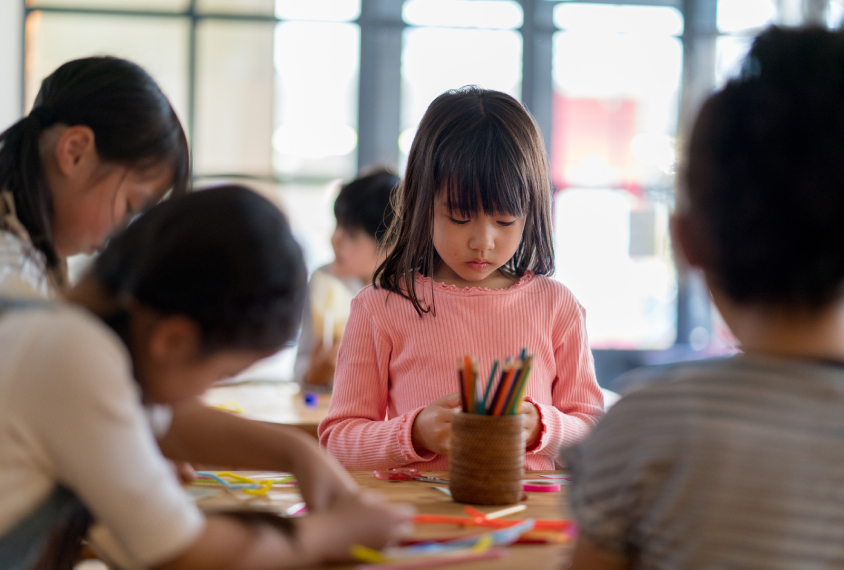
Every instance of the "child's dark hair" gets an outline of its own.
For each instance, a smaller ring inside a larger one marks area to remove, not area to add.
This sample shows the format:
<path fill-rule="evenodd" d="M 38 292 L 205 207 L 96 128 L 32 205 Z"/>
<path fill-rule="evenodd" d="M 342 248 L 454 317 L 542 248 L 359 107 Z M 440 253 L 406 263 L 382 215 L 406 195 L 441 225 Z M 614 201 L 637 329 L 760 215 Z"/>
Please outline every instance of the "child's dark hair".
<path fill-rule="evenodd" d="M 385 169 L 380 169 L 376 171 L 360 177 L 342 186 L 334 205 L 334 212 L 338 225 L 345 228 L 365 231 L 373 239 L 380 242 L 393 220 L 394 216 L 391 202 L 394 192 L 400 180 L 395 174 Z"/>
<path fill-rule="evenodd" d="M 54 268 L 60 263 L 55 249 L 52 229 L 53 201 L 42 167 L 39 149 L 39 137 L 44 130 L 57 123 L 88 126 L 94 132 L 97 154 L 105 162 L 123 164 L 135 168 L 144 168 L 166 160 L 173 169 L 173 194 L 183 193 L 189 185 L 190 172 L 188 144 L 183 129 L 170 104 L 153 79 L 137 64 L 114 57 L 92 57 L 67 62 L 43 80 L 31 113 L 0 134 L 0 189 L 8 189 L 13 195 L 17 216 L 28 232 L 34 244 L 45 256 L 49 267 Z"/>
<path fill-rule="evenodd" d="M 740 76 L 708 100 L 696 122 L 690 142 L 685 179 L 688 201 L 687 223 L 695 242 L 702 245 L 701 260 L 716 286 L 736 302 L 820 308 L 839 297 L 844 276 L 844 86 L 844 34 L 820 29 L 792 29 L 772 28 L 758 36 L 746 59 Z"/>
<path fill-rule="evenodd" d="M 242 186 L 226 185 L 172 198 L 150 209 L 112 240 L 95 262 L 92 275 L 119 299 L 128 297 L 164 314 L 180 314 L 193 319 L 201 326 L 203 347 L 208 352 L 224 349 L 266 350 L 279 348 L 295 338 L 300 322 L 307 275 L 301 251 L 291 233 L 287 220 L 278 208 L 264 197 Z"/>
<path fill-rule="evenodd" d="M 416 289 L 416 273 L 431 278 L 440 259 L 431 240 L 436 199 L 444 196 L 446 207 L 467 218 L 481 211 L 489 215 L 502 214 L 527 217 L 522 240 L 514 255 L 502 268 L 520 278 L 528 269 L 537 274 L 551 274 L 554 270 L 554 254 L 550 214 L 551 188 L 543 140 L 537 125 L 525 108 L 511 96 L 500 92 L 469 86 L 443 93 L 432 102 L 421 121 L 409 155 L 405 176 L 398 189 L 395 219 L 386 237 L 386 246 L 393 248 L 375 272 L 374 283 L 410 300 L 420 316 L 432 307 L 421 305 Z"/>

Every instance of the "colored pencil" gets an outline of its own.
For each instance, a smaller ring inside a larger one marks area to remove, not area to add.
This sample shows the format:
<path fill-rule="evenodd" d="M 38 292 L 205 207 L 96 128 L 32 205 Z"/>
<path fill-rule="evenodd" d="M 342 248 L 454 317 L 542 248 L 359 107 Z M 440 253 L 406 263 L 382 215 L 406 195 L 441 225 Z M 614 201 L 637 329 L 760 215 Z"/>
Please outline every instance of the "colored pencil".
<path fill-rule="evenodd" d="M 505 406 L 506 413 L 513 415 L 517 414 L 522 403 L 532 368 L 532 356 L 527 356 L 519 375 L 514 385 L 514 389 L 513 393 Z"/>
<path fill-rule="evenodd" d="M 490 415 L 497 416 L 502 415 L 504 404 L 507 397 L 511 389 L 513 381 L 515 377 L 516 369 L 516 363 L 510 363 L 509 369 L 506 370 L 506 376 L 504 376 L 499 386 L 493 401 L 493 406 Z"/>
<path fill-rule="evenodd" d="M 500 411 L 497 415 L 508 415 L 511 401 L 514 396 L 517 382 L 521 376 L 522 372 L 524 369 L 524 361 L 518 360 L 514 368 L 512 380 L 508 383 L 507 390 L 504 394 L 502 400 Z"/>
<path fill-rule="evenodd" d="M 518 413 L 528 384 L 534 356 L 527 354 L 526 348 L 522 348 L 519 359 L 515 361 L 508 357 L 502 367 L 499 360 L 494 361 L 485 389 L 479 381 L 479 364 L 474 356 L 465 353 L 458 365 L 458 379 L 461 408 L 464 412 L 490 416 L 513 415 Z"/>
<path fill-rule="evenodd" d="M 466 408 L 469 413 L 474 413 L 475 411 L 474 406 L 472 401 L 474 393 L 474 389 L 472 387 L 472 356 L 468 355 L 464 355 L 463 364 L 464 375 L 463 379 L 464 385 L 464 392 L 466 396 Z"/>
<path fill-rule="evenodd" d="M 493 415 L 494 407 L 501 390 L 502 385 L 511 365 L 511 359 L 507 358 L 504 362 L 498 375 L 498 380 L 489 400 L 488 401 L 486 407 L 486 415 Z"/>
<path fill-rule="evenodd" d="M 489 401 L 489 397 L 490 391 L 495 379 L 495 374 L 497 370 L 499 365 L 499 361 L 495 359 L 489 378 L 482 400 L 479 413 L 482 414 L 487 414 L 488 410 Z"/>

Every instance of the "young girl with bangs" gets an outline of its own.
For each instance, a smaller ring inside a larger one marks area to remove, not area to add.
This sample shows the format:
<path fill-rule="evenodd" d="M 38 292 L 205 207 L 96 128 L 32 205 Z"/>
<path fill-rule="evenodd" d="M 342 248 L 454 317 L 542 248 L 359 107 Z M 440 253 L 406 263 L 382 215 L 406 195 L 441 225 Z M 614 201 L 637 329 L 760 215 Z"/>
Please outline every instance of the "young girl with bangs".
<path fill-rule="evenodd" d="M 603 402 L 587 340 L 583 309 L 565 286 L 547 277 L 554 269 L 548 170 L 541 134 L 529 113 L 511 96 L 494 91 L 470 87 L 444 93 L 433 101 L 422 120 L 409 155 L 405 177 L 398 191 L 395 218 L 384 244 L 392 248 L 369 285 L 355 298 L 338 357 L 334 392 L 328 416 L 319 427 L 320 443 L 349 470 L 410 466 L 423 470 L 446 470 L 452 417 L 458 406 L 456 364 L 465 353 L 478 357 L 482 379 L 494 360 L 517 354 L 525 346 L 534 356 L 533 371 L 521 412 L 525 415 L 526 469 L 551 469 L 561 446 L 581 439 L 601 416 Z"/>

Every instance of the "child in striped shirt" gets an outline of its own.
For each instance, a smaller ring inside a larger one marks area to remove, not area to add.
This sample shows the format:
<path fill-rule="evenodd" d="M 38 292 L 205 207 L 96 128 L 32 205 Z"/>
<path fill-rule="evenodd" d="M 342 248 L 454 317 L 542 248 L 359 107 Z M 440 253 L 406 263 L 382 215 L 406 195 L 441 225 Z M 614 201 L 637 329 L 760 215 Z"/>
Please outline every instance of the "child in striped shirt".
<path fill-rule="evenodd" d="M 570 499 L 581 533 L 574 554 L 573 569 L 607 570 L 632 568 L 765 570 L 844 568 L 844 445 L 844 187 L 844 34 L 820 29 L 769 29 L 755 40 L 739 77 L 708 99 L 698 117 L 689 144 L 681 195 L 673 224 L 674 235 L 690 264 L 703 269 L 715 303 L 745 352 L 727 359 L 681 365 L 651 374 L 657 382 L 622 399 L 584 442 L 564 455 L 573 475 Z"/>

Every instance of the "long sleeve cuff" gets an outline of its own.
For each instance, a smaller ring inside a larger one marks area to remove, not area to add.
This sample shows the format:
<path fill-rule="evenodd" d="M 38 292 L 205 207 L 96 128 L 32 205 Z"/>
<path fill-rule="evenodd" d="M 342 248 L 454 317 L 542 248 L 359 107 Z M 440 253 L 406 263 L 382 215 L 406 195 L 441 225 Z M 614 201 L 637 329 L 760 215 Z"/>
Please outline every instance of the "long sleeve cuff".
<path fill-rule="evenodd" d="M 406 464 L 430 461 L 434 459 L 438 454 L 430 451 L 423 455 L 418 454 L 415 449 L 412 440 L 412 430 L 415 420 L 418 415 L 424 408 L 423 406 L 401 416 L 401 425 L 397 435 L 400 452 Z"/>
<path fill-rule="evenodd" d="M 548 455 L 553 456 L 557 455 L 562 442 L 564 430 L 563 419 L 565 414 L 552 405 L 540 404 L 530 397 L 526 397 L 524 401 L 532 403 L 537 409 L 539 416 L 540 434 L 535 445 L 526 451 L 527 454 Z"/>

